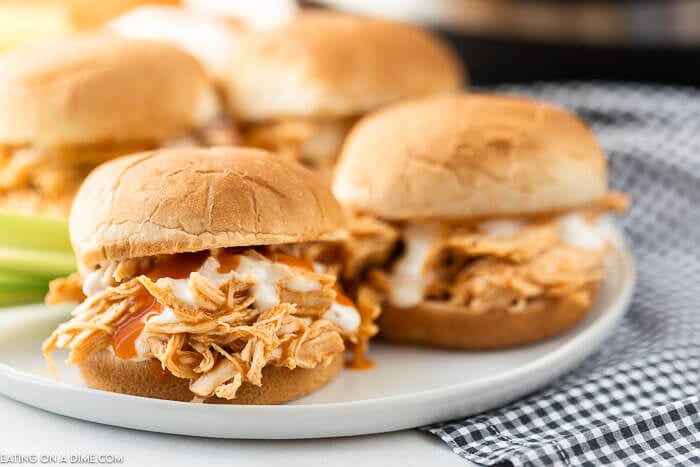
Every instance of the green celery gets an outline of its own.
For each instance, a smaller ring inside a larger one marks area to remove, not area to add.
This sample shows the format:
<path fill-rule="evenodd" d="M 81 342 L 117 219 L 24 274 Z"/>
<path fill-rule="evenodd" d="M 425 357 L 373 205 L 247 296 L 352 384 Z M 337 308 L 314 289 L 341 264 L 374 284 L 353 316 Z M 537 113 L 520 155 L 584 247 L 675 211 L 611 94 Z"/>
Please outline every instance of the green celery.
<path fill-rule="evenodd" d="M 26 272 L 18 271 L 14 269 L 5 269 L 0 264 L 0 282 L 9 282 L 26 283 L 28 282 L 43 283 L 56 277 L 52 275 L 42 274 L 36 271 Z"/>
<path fill-rule="evenodd" d="M 0 292 L 0 307 L 30 303 L 43 301 L 46 291 L 44 290 L 39 289 L 35 290 L 25 290 L 8 292 L 4 291 Z"/>
<path fill-rule="evenodd" d="M 0 247 L 36 250 L 48 250 L 68 253 L 72 252 L 69 236 L 67 221 L 60 219 L 22 215 L 14 213 L 0 212 Z"/>
<path fill-rule="evenodd" d="M 76 270 L 76 262 L 74 256 L 70 253 L 51 251 L 42 251 L 11 248 L 0 245 L 0 269 L 9 272 L 20 273 L 42 277 L 56 277 L 68 275 Z"/>

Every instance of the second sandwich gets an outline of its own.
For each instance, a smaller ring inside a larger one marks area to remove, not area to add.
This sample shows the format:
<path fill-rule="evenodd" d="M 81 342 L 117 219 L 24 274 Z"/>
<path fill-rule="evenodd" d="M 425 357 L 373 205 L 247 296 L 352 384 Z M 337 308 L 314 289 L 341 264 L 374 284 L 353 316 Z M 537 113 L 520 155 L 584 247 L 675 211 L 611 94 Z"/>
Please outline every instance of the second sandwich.
<path fill-rule="evenodd" d="M 219 112 L 216 96 L 201 67 L 194 59 L 174 46 L 159 42 L 124 39 L 103 34 L 90 33 L 25 45 L 0 56 L 0 209 L 30 214 L 65 217 L 81 182 L 96 165 L 120 155 L 177 144 L 219 145 L 232 143 L 235 135 L 231 129 L 212 129 Z"/>
<path fill-rule="evenodd" d="M 570 113 L 533 100 L 495 95 L 466 94 L 452 97 L 429 98 L 398 104 L 363 119 L 348 136 L 333 183 L 336 196 L 356 213 L 353 244 L 346 250 L 351 254 L 345 264 L 344 279 L 366 295 L 369 288 L 384 306 L 379 322 L 382 334 L 389 339 L 457 348 L 494 348 L 522 344 L 548 337 L 570 328 L 592 308 L 599 283 L 604 279 L 606 257 L 610 248 L 604 225 L 607 212 L 625 209 L 626 197 L 608 191 L 606 158 L 585 123 Z"/>

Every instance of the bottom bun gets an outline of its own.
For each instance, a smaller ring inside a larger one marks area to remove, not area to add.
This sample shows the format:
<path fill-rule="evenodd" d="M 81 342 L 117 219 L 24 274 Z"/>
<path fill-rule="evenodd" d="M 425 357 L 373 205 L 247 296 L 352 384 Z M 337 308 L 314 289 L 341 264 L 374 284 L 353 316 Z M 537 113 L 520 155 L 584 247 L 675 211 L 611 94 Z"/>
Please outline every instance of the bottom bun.
<path fill-rule="evenodd" d="M 585 316 L 592 306 L 580 304 L 565 298 L 546 298 L 531 302 L 523 311 L 514 312 L 502 310 L 476 314 L 462 307 L 436 302 L 425 302 L 413 308 L 405 309 L 385 305 L 379 320 L 381 336 L 388 340 L 459 349 L 489 349 L 510 347 L 540 341 L 568 330 Z M 598 284 L 594 284 L 588 287 L 592 304 L 597 294 Z"/>
<path fill-rule="evenodd" d="M 82 377 L 90 388 L 144 397 L 177 401 L 191 401 L 195 396 L 189 389 L 189 380 L 178 378 L 162 368 L 160 362 L 155 359 L 137 362 L 120 359 L 105 350 L 92 356 L 79 365 Z M 206 401 L 212 403 L 261 405 L 278 404 L 300 398 L 317 390 L 333 379 L 344 367 L 344 354 L 338 353 L 328 366 L 311 369 L 298 368 L 293 370 L 282 367 L 265 367 L 262 372 L 263 384 L 259 387 L 246 382 L 239 388 L 236 399 L 230 400 L 215 398 Z"/>

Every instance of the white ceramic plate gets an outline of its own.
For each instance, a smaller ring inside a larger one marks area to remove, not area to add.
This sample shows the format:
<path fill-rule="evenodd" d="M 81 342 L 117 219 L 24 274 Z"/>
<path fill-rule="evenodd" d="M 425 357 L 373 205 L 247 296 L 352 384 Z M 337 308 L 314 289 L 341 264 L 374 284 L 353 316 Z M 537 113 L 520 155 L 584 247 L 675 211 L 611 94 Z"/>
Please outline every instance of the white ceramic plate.
<path fill-rule="evenodd" d="M 633 260 L 621 236 L 613 231 L 615 249 L 609 260 L 607 277 L 595 307 L 583 322 L 565 334 L 545 342 L 512 350 L 485 352 L 459 352 L 393 345 L 381 342 L 373 343 L 370 356 L 379 365 L 370 371 L 345 371 L 330 384 L 314 394 L 290 404 L 279 406 L 229 406 L 182 403 L 141 398 L 88 389 L 81 382 L 76 369 L 62 364 L 65 352 L 54 355 L 62 383 L 52 380 L 40 352 L 41 342 L 59 322 L 66 318 L 68 310 L 50 310 L 42 304 L 0 311 L 0 392 L 19 401 L 59 414 L 94 422 L 142 430 L 196 436 L 232 438 L 284 439 L 347 436 L 399 430 L 473 414 L 502 405 L 540 388 L 584 359 L 612 332 L 628 306 L 634 286 Z"/>

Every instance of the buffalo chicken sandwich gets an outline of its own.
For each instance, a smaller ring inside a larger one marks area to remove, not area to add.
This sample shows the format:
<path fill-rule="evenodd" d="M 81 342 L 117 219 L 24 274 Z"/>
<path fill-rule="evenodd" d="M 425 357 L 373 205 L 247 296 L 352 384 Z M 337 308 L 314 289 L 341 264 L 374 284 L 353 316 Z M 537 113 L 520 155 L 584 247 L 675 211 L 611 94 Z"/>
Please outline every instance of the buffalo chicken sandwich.
<path fill-rule="evenodd" d="M 116 156 L 173 144 L 229 144 L 234 136 L 217 122 L 218 103 L 201 67 L 194 59 L 176 47 L 157 42 L 125 39 L 99 34 L 85 34 L 20 47 L 0 56 L 0 208 L 30 214 L 67 215 L 73 197 L 82 181 L 95 166 Z"/>
<path fill-rule="evenodd" d="M 401 98 L 456 91 L 465 84 L 465 75 L 460 63 L 449 47 L 435 35 L 414 26 L 326 11 L 306 11 L 275 28 L 253 31 L 241 39 L 232 55 L 227 78 L 224 84 L 230 112 L 241 125 L 242 136 L 246 144 L 271 150 L 300 161 L 328 176 L 345 136 L 358 117 L 379 106 Z"/>
<path fill-rule="evenodd" d="M 76 197 L 70 216 L 71 239 L 80 264 L 80 272 L 52 283 L 47 303 L 78 302 L 71 320 L 59 326 L 42 347 L 48 358 L 57 347 L 70 350 L 68 363 L 78 365 L 87 384 L 94 388 L 147 397 L 184 401 L 213 401 L 250 404 L 276 404 L 313 392 L 331 380 L 343 368 L 345 348 L 353 348 L 361 359 L 366 342 L 376 331 L 373 321 L 378 312 L 373 306 L 358 307 L 342 292 L 328 266 L 311 260 L 304 252 L 319 244 L 337 242 L 347 236 L 344 213 L 330 191 L 307 169 L 260 150 L 237 148 L 174 149 L 137 154 L 105 163 L 88 177 Z"/>
<path fill-rule="evenodd" d="M 224 74 L 228 56 L 232 53 L 239 39 L 246 31 L 245 25 L 239 21 L 173 5 L 144 5 L 128 11 L 106 24 L 106 29 L 120 36 L 141 39 L 159 40 L 178 46 L 199 60 L 212 78 L 216 79 Z"/>
<path fill-rule="evenodd" d="M 382 335 L 393 340 L 464 349 L 506 347 L 539 340 L 569 329 L 592 308 L 599 283 L 604 278 L 606 257 L 610 248 L 604 225 L 610 212 L 626 210 L 626 196 L 607 190 L 605 157 L 588 127 L 574 115 L 534 100 L 494 95 L 464 95 L 420 99 L 398 104 L 363 119 L 349 136 L 337 166 L 333 188 L 337 198 L 355 213 L 352 238 L 342 277 L 357 290 L 372 290 L 376 302 L 383 305 L 379 323 Z"/>

